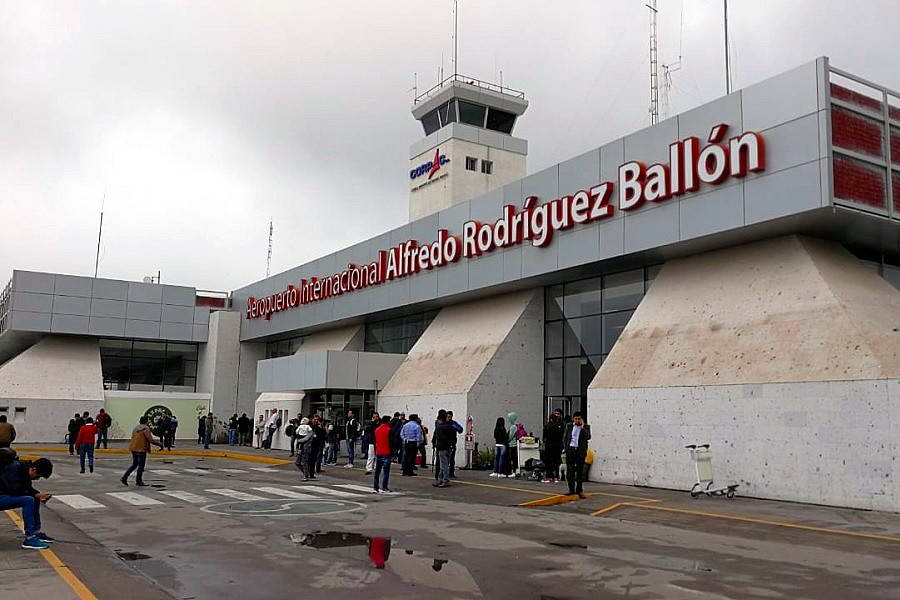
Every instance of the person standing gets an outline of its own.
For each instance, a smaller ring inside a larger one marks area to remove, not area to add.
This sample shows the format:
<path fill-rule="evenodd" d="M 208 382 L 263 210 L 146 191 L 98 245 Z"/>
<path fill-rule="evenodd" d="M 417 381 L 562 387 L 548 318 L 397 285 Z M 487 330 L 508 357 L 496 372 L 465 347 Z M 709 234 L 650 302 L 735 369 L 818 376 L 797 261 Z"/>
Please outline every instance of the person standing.
<path fill-rule="evenodd" d="M 149 419 L 146 415 L 139 418 L 139 423 L 133 430 L 129 447 L 133 460 L 132 464 L 125 472 L 120 480 L 123 485 L 128 486 L 128 479 L 132 472 L 137 471 L 136 476 L 136 486 L 147 486 L 143 481 L 143 473 L 145 468 L 147 455 L 150 451 L 150 446 L 155 445 L 162 449 L 162 444 L 153 439 L 153 435 L 148 425 Z"/>
<path fill-rule="evenodd" d="M 83 420 L 80 414 L 76 412 L 73 419 L 70 420 L 68 425 L 69 443 L 69 452 L 70 456 L 74 456 L 75 448 L 75 444 L 80 427 L 83 425 Z"/>
<path fill-rule="evenodd" d="M 421 423 L 421 417 L 417 420 L 422 428 L 423 438 L 422 442 L 418 445 L 418 451 L 422 458 L 421 462 L 421 466 L 424 468 L 428 467 L 427 456 L 427 443 L 429 432 L 428 428 Z"/>
<path fill-rule="evenodd" d="M 353 411 L 348 411 L 345 427 L 345 437 L 347 445 L 348 455 L 348 460 L 346 468 L 353 468 L 354 464 L 356 440 L 360 437 L 360 429 L 358 420 L 355 417 Z"/>
<path fill-rule="evenodd" d="M 326 426 L 326 447 L 325 464 L 337 464 L 338 448 L 337 431 L 333 423 L 328 422 Z"/>
<path fill-rule="evenodd" d="M 97 429 L 97 435 L 96 448 L 99 449 L 101 444 L 103 444 L 104 449 L 108 449 L 108 435 L 112 422 L 111 416 L 106 412 L 104 408 L 100 408 L 95 420 L 95 425 Z"/>
<path fill-rule="evenodd" d="M 447 412 L 442 408 L 438 413 L 433 442 L 437 455 L 439 467 L 438 480 L 431 485 L 442 488 L 449 486 L 449 454 L 450 448 L 456 445 L 457 437 L 457 433 L 455 428 L 447 422 Z"/>
<path fill-rule="evenodd" d="M 390 471 L 392 459 L 392 452 L 391 435 L 392 429 L 390 416 L 385 415 L 381 420 L 380 425 L 373 431 L 374 447 L 373 452 L 376 462 L 374 469 L 374 479 L 373 484 L 375 493 L 385 492 L 390 494 L 389 481 Z"/>
<path fill-rule="evenodd" d="M 449 459 L 449 476 L 451 479 L 455 478 L 455 467 L 456 443 L 450 448 Z M 457 434 L 463 433 L 463 429 L 462 425 L 455 421 L 453 417 L 453 411 L 447 411 L 447 423 L 453 427 L 456 430 Z"/>
<path fill-rule="evenodd" d="M 573 495 L 577 494 L 579 498 L 585 498 L 583 491 L 584 463 L 588 447 L 588 443 L 591 438 L 590 426 L 584 423 L 581 412 L 574 412 L 573 417 L 573 422 L 567 426 L 564 438 L 564 444 L 566 455 L 567 474 L 569 494 Z"/>
<path fill-rule="evenodd" d="M 392 456 L 392 460 L 396 462 L 400 462 L 399 459 L 400 451 L 403 444 L 400 434 L 403 424 L 402 420 L 399 412 L 395 412 L 391 422 L 391 434 Z"/>
<path fill-rule="evenodd" d="M 80 463 L 80 473 L 85 474 L 85 459 L 87 456 L 90 473 L 94 473 L 94 460 L 95 440 L 98 430 L 91 417 L 87 417 L 84 424 L 80 429 L 76 441 L 76 447 L 78 452 Z"/>
<path fill-rule="evenodd" d="M 206 418 L 202 415 L 198 415 L 198 430 L 197 428 L 198 435 L 198 444 L 203 444 L 205 440 L 206 428 Z"/>
<path fill-rule="evenodd" d="M 256 448 L 261 450 L 265 431 L 265 419 L 264 415 L 259 415 L 258 420 L 255 427 L 256 443 Z"/>
<path fill-rule="evenodd" d="M 290 452 L 289 456 L 291 457 L 295 456 L 295 452 L 297 443 L 297 429 L 302 419 L 302 415 L 298 415 L 298 418 L 289 420 L 288 424 L 285 428 L 285 435 L 290 439 Z"/>
<path fill-rule="evenodd" d="M 11 444 L 16 438 L 16 432 L 15 428 L 12 424 L 7 422 L 7 415 L 0 415 L 0 448 L 9 448 Z"/>
<path fill-rule="evenodd" d="M 52 498 L 51 494 L 40 492 L 33 487 L 32 481 L 42 478 L 49 478 L 53 470 L 52 462 L 45 458 L 40 458 L 34 461 L 19 461 L 12 454 L 11 459 L 0 466 L 0 510 L 22 509 L 25 538 L 21 548 L 46 550 L 55 539 L 43 532 L 40 517 L 40 506 Z M 10 450 L 3 450 L 5 454 Z"/>
<path fill-rule="evenodd" d="M 373 412 L 371 419 L 366 425 L 364 434 L 362 440 L 362 444 L 365 448 L 366 468 L 366 474 L 371 475 L 375 465 L 374 441 L 374 431 L 380 426 L 381 422 L 380 416 L 377 412 Z"/>
<path fill-rule="evenodd" d="M 415 458 L 418 453 L 419 444 L 424 441 L 424 437 L 422 429 L 415 414 L 411 414 L 409 420 L 402 428 L 400 433 L 403 446 L 402 476 L 415 476 Z"/>
<path fill-rule="evenodd" d="M 554 482 L 559 483 L 559 470 L 563 448 L 563 442 L 564 430 L 562 422 L 562 415 L 560 410 L 556 409 L 551 415 L 543 430 L 544 454 L 544 461 L 546 468 L 544 483 Z"/>
<path fill-rule="evenodd" d="M 210 442 L 212 441 L 214 432 L 215 424 L 215 418 L 213 413 L 209 412 L 205 418 L 204 431 L 204 449 L 209 449 Z"/>
<path fill-rule="evenodd" d="M 309 424 L 309 419 L 304 417 L 300 420 L 300 424 L 296 428 L 292 441 L 296 440 L 296 454 L 297 456 L 295 464 L 303 475 L 302 481 L 308 481 L 315 478 L 315 472 L 310 469 L 310 458 L 312 442 L 314 435 L 312 427 Z"/>
<path fill-rule="evenodd" d="M 245 446 L 252 442 L 249 435 L 252 423 L 252 422 L 244 412 L 238 420 L 238 424 L 239 446 Z"/>
<path fill-rule="evenodd" d="M 518 418 L 517 413 L 513 412 L 508 412 L 507 417 L 509 426 L 508 431 L 508 438 L 507 467 L 506 471 L 507 477 L 513 476 L 518 469 L 518 456 L 517 433 L 518 429 L 516 425 Z"/>
<path fill-rule="evenodd" d="M 309 467 L 308 472 L 311 473 L 310 478 L 315 480 L 315 474 L 321 473 L 322 467 L 323 450 L 325 445 L 325 432 L 318 415 L 314 415 L 311 419 L 310 425 L 312 429 L 313 435 L 310 445 Z"/>
<path fill-rule="evenodd" d="M 493 471 L 490 475 L 492 477 L 506 477 L 505 472 L 506 456 L 508 449 L 508 435 L 504 417 L 497 417 L 494 431 L 495 447 L 495 453 Z"/>
<path fill-rule="evenodd" d="M 266 438 L 263 444 L 263 448 L 267 450 L 271 450 L 272 440 L 275 433 L 279 428 L 281 419 L 280 419 L 277 408 L 272 408 L 270 415 L 266 422 Z"/>
<path fill-rule="evenodd" d="M 238 416 L 235 412 L 229 420 L 228 429 L 228 442 L 230 446 L 234 446 L 237 444 L 238 434 Z"/>
<path fill-rule="evenodd" d="M 167 434 L 167 439 L 164 444 L 167 450 L 171 450 L 175 444 L 176 432 L 177 434 L 178 420 L 176 415 L 172 415 L 169 422 L 169 426 Z"/>

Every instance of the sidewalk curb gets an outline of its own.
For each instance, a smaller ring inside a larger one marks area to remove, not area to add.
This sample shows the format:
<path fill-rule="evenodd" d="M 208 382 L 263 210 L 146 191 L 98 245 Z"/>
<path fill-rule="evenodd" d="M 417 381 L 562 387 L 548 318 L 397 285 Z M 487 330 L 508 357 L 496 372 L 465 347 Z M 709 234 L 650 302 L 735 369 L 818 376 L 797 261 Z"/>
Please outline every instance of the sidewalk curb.
<path fill-rule="evenodd" d="M 185 456 L 207 458 L 225 458 L 265 464 L 278 465 L 293 464 L 294 461 L 277 458 L 224 451 L 188 450 L 179 450 L 165 451 L 161 450 L 151 453 L 155 456 Z M 67 447 L 38 446 L 23 446 L 14 446 L 15 451 L 49 453 L 68 453 Z M 126 448 L 115 448 L 111 449 L 95 449 L 96 454 L 128 455 L 132 453 Z"/>

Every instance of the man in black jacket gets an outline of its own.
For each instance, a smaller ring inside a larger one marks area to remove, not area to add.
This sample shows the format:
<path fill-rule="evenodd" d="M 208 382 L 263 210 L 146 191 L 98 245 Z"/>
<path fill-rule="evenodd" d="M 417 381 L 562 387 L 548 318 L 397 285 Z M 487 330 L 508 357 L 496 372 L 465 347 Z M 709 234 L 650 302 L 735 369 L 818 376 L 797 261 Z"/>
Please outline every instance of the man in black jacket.
<path fill-rule="evenodd" d="M 433 444 L 437 454 L 439 468 L 438 481 L 433 484 L 436 487 L 448 487 L 450 478 L 449 470 L 450 466 L 449 458 L 450 448 L 455 447 L 457 442 L 457 432 L 453 425 L 448 422 L 447 413 L 443 408 L 438 413 L 433 440 Z"/>
<path fill-rule="evenodd" d="M 68 426 L 69 442 L 69 454 L 74 456 L 74 446 L 80 429 L 84 422 L 80 414 L 76 412 L 73 419 L 70 419 Z"/>
<path fill-rule="evenodd" d="M 12 460 L 0 468 L 0 510 L 21 508 L 23 516 L 25 537 L 22 547 L 28 549 L 47 549 L 54 539 L 41 531 L 40 505 L 50 500 L 51 494 L 42 494 L 32 486 L 32 481 L 42 477 L 47 479 L 52 473 L 52 464 L 47 458 L 41 458 L 34 461 L 26 461 Z"/>
<path fill-rule="evenodd" d="M 584 423 L 581 412 L 574 412 L 573 417 L 573 422 L 567 426 L 564 438 L 564 445 L 566 456 L 568 486 L 570 495 L 578 495 L 581 499 L 585 498 L 583 491 L 584 462 L 587 455 L 588 443 L 591 438 L 590 426 Z"/>
<path fill-rule="evenodd" d="M 559 481 L 559 470 L 563 448 L 563 444 L 564 428 L 562 420 L 562 412 L 557 408 L 551 415 L 543 430 L 544 452 L 544 461 L 546 468 L 546 472 L 544 482 Z"/>
<path fill-rule="evenodd" d="M 238 420 L 239 446 L 251 445 L 252 440 L 250 435 L 252 422 L 245 412 Z"/>

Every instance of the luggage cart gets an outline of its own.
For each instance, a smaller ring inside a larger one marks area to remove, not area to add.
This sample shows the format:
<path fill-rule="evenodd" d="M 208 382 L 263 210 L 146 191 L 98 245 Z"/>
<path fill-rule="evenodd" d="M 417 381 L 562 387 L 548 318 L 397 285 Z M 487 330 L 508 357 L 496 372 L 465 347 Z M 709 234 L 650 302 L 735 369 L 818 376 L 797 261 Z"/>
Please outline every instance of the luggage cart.
<path fill-rule="evenodd" d="M 729 499 L 733 499 L 738 484 L 732 484 L 721 487 L 714 487 L 712 460 L 712 453 L 710 449 L 710 444 L 692 444 L 685 447 L 690 450 L 692 460 L 694 461 L 696 473 L 696 481 L 690 491 L 691 498 L 696 498 L 702 494 L 709 496 L 724 496 Z"/>

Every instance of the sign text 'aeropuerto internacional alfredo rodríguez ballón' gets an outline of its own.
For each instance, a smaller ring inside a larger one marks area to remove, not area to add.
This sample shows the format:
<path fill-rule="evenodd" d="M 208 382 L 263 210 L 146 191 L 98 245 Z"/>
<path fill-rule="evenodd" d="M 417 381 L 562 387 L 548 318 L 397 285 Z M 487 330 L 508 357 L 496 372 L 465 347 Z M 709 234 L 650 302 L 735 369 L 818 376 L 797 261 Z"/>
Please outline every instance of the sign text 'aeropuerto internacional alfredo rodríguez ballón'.
<path fill-rule="evenodd" d="M 659 163 L 647 166 L 636 160 L 619 165 L 617 182 L 602 182 L 588 189 L 542 203 L 537 196 L 526 196 L 521 209 L 512 204 L 504 206 L 502 216 L 492 224 L 471 220 L 463 223 L 461 236 L 439 228 L 436 241 L 421 245 L 415 240 L 406 241 L 388 250 L 380 250 L 375 261 L 361 265 L 350 264 L 342 272 L 320 278 L 300 279 L 297 285 L 288 285 L 285 290 L 260 298 L 248 297 L 246 318 L 270 318 L 275 313 L 355 291 L 491 252 L 499 248 L 507 248 L 529 241 L 535 247 L 545 247 L 551 242 L 555 231 L 564 230 L 611 217 L 616 209 L 630 211 L 648 202 L 661 203 L 673 197 L 697 191 L 701 183 L 718 184 L 729 178 L 739 178 L 765 169 L 765 145 L 762 136 L 754 132 L 747 132 L 724 141 L 729 125 L 722 123 L 711 128 L 707 145 L 701 148 L 700 140 L 694 136 L 669 144 L 669 164 Z M 617 202 L 612 202 L 614 191 Z"/>

